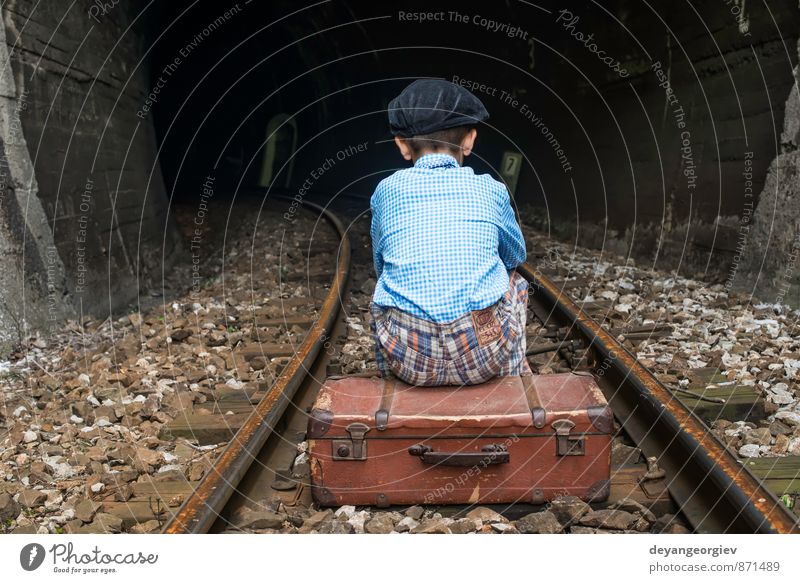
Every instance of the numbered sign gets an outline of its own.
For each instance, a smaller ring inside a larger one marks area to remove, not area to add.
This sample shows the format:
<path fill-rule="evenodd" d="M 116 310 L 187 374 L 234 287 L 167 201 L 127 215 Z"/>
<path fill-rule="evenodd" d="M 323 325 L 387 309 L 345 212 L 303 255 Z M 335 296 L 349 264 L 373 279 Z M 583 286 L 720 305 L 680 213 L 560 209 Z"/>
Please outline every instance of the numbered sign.
<path fill-rule="evenodd" d="M 507 185 L 509 192 L 513 195 L 516 189 L 518 179 L 523 157 L 520 153 L 506 151 L 503 155 L 501 163 L 500 172 L 501 177 Z"/>

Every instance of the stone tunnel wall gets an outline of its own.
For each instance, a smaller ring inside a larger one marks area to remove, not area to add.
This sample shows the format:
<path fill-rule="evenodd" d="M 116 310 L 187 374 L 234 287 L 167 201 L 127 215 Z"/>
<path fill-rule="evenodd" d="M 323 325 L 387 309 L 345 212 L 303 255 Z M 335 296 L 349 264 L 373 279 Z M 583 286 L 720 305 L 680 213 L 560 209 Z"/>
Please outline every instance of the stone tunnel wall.
<path fill-rule="evenodd" d="M 3 3 L 0 60 L 0 116 L 2 120 L 0 236 L 0 295 L 0 344 L 10 345 L 32 331 L 60 323 L 66 316 L 94 315 L 104 317 L 112 310 L 134 302 L 140 289 L 157 286 L 163 266 L 168 266 L 179 249 L 177 232 L 169 218 L 168 202 L 157 160 L 157 147 L 151 119 L 136 115 L 150 90 L 144 57 L 148 44 L 134 1 L 102 4 L 81 0 L 73 4 L 20 0 Z"/>
<path fill-rule="evenodd" d="M 577 106 L 582 128 L 571 125 L 567 115 L 549 112 L 548 123 L 570 157 L 572 176 L 565 176 L 556 162 L 554 172 L 542 171 L 551 227 L 566 239 L 628 255 L 686 274 L 725 280 L 741 246 L 740 227 L 753 216 L 773 160 L 780 153 L 785 104 L 795 81 L 791 73 L 799 58 L 795 49 L 800 29 L 800 7 L 797 0 L 775 0 L 766 10 L 762 3 L 735 1 L 646 5 L 632 0 L 617 0 L 592 9 L 590 3 L 568 3 L 569 11 L 556 23 L 560 8 L 555 9 L 550 37 L 553 47 L 579 66 L 580 73 L 561 63 L 557 70 L 539 69 L 566 99 Z M 591 34 L 595 45 L 619 62 L 626 76 L 604 64 L 579 40 Z M 532 176 L 522 176 L 520 190 L 539 190 Z M 784 189 L 798 196 L 798 186 L 784 180 Z M 756 275 L 742 268 L 738 274 L 746 280 Z M 551 155 L 545 143 L 540 149 L 544 160 Z M 540 61 L 547 59 L 547 50 L 538 51 Z"/>
<path fill-rule="evenodd" d="M 794 69 L 795 83 L 785 104 L 783 130 L 781 134 L 779 155 L 770 164 L 752 221 L 742 233 L 741 251 L 729 268 L 728 279 L 732 286 L 747 293 L 755 293 L 762 301 L 789 305 L 795 308 L 800 307 L 800 148 L 800 91 L 800 65 Z M 798 43 L 798 54 L 800 57 L 800 43 Z"/>

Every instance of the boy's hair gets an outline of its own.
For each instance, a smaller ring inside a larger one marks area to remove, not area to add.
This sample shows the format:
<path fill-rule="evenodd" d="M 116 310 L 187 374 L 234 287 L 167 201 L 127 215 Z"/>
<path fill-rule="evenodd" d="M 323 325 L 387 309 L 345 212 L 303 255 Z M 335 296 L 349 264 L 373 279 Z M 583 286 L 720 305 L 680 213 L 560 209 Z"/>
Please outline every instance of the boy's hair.
<path fill-rule="evenodd" d="M 424 150 L 447 150 L 453 152 L 458 152 L 462 141 L 472 128 L 471 126 L 459 126 L 425 134 L 412 136 L 405 139 L 414 154 L 418 154 Z"/>

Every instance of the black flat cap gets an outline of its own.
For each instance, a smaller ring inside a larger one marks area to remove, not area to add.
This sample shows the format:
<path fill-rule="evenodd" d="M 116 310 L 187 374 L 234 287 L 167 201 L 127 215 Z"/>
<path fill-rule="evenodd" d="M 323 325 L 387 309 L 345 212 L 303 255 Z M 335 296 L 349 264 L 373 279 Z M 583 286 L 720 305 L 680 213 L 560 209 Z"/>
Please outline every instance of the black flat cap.
<path fill-rule="evenodd" d="M 420 79 L 412 83 L 403 90 L 400 95 L 391 101 L 388 108 L 388 114 L 391 131 L 394 136 L 407 137 L 426 134 L 459 126 L 474 125 L 487 119 L 489 115 L 482 102 L 467 89 L 448 81 L 437 79 Z"/>

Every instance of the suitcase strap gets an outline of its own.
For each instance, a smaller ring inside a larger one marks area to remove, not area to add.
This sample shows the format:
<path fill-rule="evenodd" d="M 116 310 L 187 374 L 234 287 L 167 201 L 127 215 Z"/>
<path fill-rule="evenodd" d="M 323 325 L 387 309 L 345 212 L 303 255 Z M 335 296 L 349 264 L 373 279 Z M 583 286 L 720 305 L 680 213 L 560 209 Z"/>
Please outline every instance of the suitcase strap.
<path fill-rule="evenodd" d="M 540 429 L 545 426 L 546 416 L 546 411 L 542 406 L 535 388 L 532 374 L 522 375 L 521 379 L 523 383 L 526 398 L 531 414 L 534 427 Z"/>
<path fill-rule="evenodd" d="M 394 396 L 397 380 L 393 378 L 385 379 L 382 384 L 382 393 L 379 407 L 375 414 L 375 422 L 377 430 L 382 431 L 387 428 L 390 411 Z"/>

